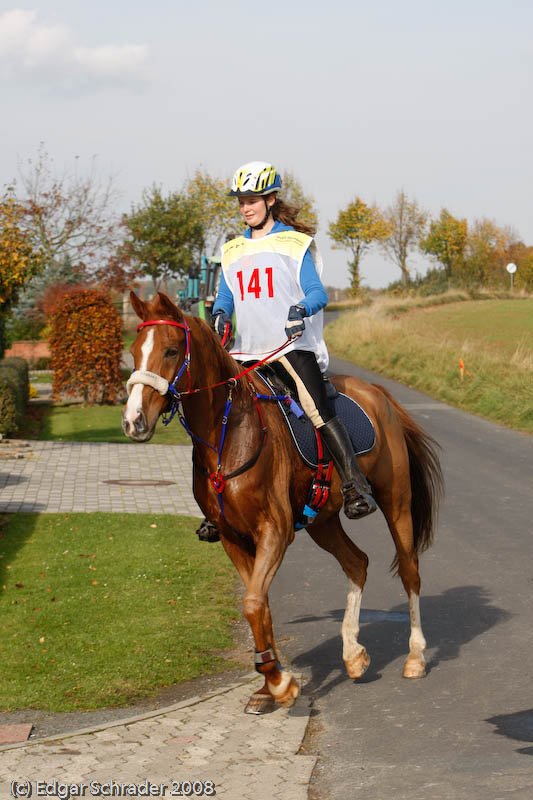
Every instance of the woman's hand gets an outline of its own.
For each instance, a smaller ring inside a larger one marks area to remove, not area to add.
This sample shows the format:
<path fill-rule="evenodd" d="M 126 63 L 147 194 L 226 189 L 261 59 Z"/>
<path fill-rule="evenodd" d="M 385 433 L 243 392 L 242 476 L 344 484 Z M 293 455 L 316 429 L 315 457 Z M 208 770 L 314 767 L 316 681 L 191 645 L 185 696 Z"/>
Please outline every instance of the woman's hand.
<path fill-rule="evenodd" d="M 301 304 L 297 304 L 290 307 L 287 321 L 285 329 L 285 333 L 290 340 L 294 340 L 298 338 L 303 334 L 305 327 L 304 317 L 306 313 L 305 307 Z"/>
<path fill-rule="evenodd" d="M 218 311 L 215 315 L 213 321 L 213 326 L 215 331 L 219 336 L 222 340 L 227 330 L 227 335 L 226 339 L 230 338 L 232 334 L 232 319 L 226 312 L 222 311 Z M 229 325 L 229 328 L 226 327 Z"/>

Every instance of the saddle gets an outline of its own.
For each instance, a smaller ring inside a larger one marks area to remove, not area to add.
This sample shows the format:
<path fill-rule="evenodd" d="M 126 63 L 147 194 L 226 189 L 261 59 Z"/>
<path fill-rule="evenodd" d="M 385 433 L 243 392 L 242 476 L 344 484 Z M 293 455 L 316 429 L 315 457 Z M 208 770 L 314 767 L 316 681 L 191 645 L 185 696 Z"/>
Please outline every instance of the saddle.
<path fill-rule="evenodd" d="M 296 386 L 281 366 L 281 370 L 276 369 L 277 364 L 265 364 L 255 371 L 272 395 L 291 398 L 290 405 L 283 399 L 278 399 L 277 403 L 299 455 L 309 467 L 316 469 L 321 460 L 318 450 L 317 438 L 313 424 L 296 402 L 297 396 Z M 369 417 L 359 404 L 346 395 L 337 391 L 329 379 L 325 376 L 326 390 L 333 412 L 341 418 L 349 434 L 355 454 L 360 455 L 370 452 L 374 446 L 376 439 L 374 427 Z"/>

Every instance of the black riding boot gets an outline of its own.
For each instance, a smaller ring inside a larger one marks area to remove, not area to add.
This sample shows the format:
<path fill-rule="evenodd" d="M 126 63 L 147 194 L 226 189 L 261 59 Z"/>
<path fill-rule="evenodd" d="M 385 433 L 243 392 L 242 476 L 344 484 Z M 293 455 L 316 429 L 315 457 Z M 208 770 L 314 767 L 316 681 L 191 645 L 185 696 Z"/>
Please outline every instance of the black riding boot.
<path fill-rule="evenodd" d="M 342 491 L 344 498 L 344 511 L 347 517 L 354 519 L 360 518 L 374 512 L 377 506 L 371 494 L 371 489 L 366 479 L 360 471 L 351 441 L 342 421 L 339 417 L 334 417 L 319 428 L 319 433 L 323 438 L 341 478 L 342 484 Z"/>
<path fill-rule="evenodd" d="M 217 528 L 205 518 L 204 518 L 200 526 L 196 532 L 198 536 L 200 541 L 211 542 L 217 542 L 220 540 Z"/>

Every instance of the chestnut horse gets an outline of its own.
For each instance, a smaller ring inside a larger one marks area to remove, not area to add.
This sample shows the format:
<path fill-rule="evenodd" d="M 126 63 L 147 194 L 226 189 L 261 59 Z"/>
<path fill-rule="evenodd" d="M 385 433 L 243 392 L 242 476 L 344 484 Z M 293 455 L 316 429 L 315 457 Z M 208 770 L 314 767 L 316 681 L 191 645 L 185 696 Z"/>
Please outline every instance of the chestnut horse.
<path fill-rule="evenodd" d="M 259 714 L 275 704 L 290 707 L 300 692 L 295 676 L 279 667 L 268 600 L 269 587 L 295 534 L 295 522 L 305 505 L 313 473 L 299 457 L 276 404 L 258 400 L 254 393 L 266 390 L 253 372 L 234 380 L 244 369 L 225 351 L 215 333 L 201 319 L 185 315 L 161 292 L 151 302 L 144 302 L 131 292 L 131 304 L 142 321 L 131 349 L 136 367 L 128 383 L 130 394 L 123 415 L 123 430 L 134 441 L 149 441 L 159 417 L 171 407 L 170 384 L 178 391 L 185 423 L 193 437 L 193 479 L 195 499 L 208 520 L 218 528 L 222 545 L 239 572 L 245 586 L 243 609 L 255 639 L 256 669 L 265 676 L 264 687 L 250 698 L 246 711 Z M 332 378 L 335 387 L 358 402 L 372 420 L 377 438 L 373 449 L 358 460 L 372 487 L 374 497 L 386 520 L 396 548 L 394 561 L 408 597 L 411 623 L 408 654 L 402 673 L 407 679 L 425 676 L 425 641 L 420 621 L 418 553 L 430 546 L 442 487 L 442 475 L 434 442 L 384 388 L 351 377 L 339 376 Z M 347 604 L 342 625 L 343 658 L 349 677 L 361 678 L 370 661 L 365 647 L 358 641 L 361 598 L 367 574 L 368 557 L 344 532 L 339 516 L 343 504 L 339 477 L 334 470 L 329 499 L 307 530 L 313 540 L 337 559 L 348 578 Z"/>

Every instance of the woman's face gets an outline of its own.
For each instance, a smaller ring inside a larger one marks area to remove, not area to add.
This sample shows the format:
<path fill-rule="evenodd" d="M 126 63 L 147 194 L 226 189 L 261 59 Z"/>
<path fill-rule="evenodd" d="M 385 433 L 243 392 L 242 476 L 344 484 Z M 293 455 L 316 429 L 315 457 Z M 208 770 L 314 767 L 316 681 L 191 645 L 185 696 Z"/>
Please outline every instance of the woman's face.
<path fill-rule="evenodd" d="M 238 198 L 239 208 L 241 215 L 248 225 L 251 227 L 261 224 L 265 216 L 265 200 L 270 209 L 275 201 L 275 195 L 268 195 L 264 197 L 247 196 Z"/>

